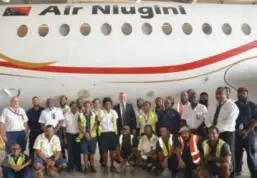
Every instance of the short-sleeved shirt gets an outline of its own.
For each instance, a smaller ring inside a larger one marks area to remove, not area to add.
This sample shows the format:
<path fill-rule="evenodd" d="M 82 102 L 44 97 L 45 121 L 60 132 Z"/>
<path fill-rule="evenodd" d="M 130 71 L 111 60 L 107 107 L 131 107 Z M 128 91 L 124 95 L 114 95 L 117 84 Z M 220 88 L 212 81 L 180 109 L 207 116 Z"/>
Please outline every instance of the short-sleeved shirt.
<path fill-rule="evenodd" d="M 124 153 L 129 155 L 132 151 L 132 148 L 136 148 L 137 146 L 137 138 L 134 136 L 132 140 L 132 146 L 131 143 L 131 135 L 124 136 L 123 134 L 123 138 L 122 141 L 123 139 L 122 144 L 121 146 L 119 142 L 119 147 L 122 149 L 120 149 L 122 154 L 123 153 Z"/>
<path fill-rule="evenodd" d="M 35 108 L 32 108 L 27 111 L 28 123 L 29 128 L 33 131 L 34 130 L 39 131 L 41 130 L 41 126 L 39 122 L 39 120 L 41 113 L 44 109 L 43 107 L 39 107 L 36 111 Z"/>
<path fill-rule="evenodd" d="M 162 152 L 162 149 L 160 144 L 159 141 L 157 141 L 156 146 L 156 152 L 158 153 Z M 168 140 L 164 140 L 163 138 L 163 142 L 167 150 L 169 150 L 169 143 L 170 137 Z M 172 139 L 172 140 L 174 144 L 174 136 Z"/>
<path fill-rule="evenodd" d="M 181 120 L 180 118 L 180 114 L 174 109 L 170 110 L 166 110 L 161 113 L 159 119 L 159 123 L 160 127 L 165 127 L 169 129 L 170 133 L 175 134 L 177 133 L 179 129 L 179 125 Z"/>
<path fill-rule="evenodd" d="M 28 157 L 25 153 L 24 155 L 24 159 L 25 157 L 24 162 L 24 163 L 28 162 L 30 160 L 29 155 Z M 9 163 L 9 156 L 8 155 L 6 156 L 5 157 L 3 161 L 5 163 Z M 18 159 L 14 159 L 14 156 L 11 155 L 11 156 L 16 164 L 17 164 Z"/>
<path fill-rule="evenodd" d="M 118 117 L 118 115 L 116 111 L 111 109 L 110 112 L 109 112 L 105 110 L 103 112 L 103 117 L 101 121 L 102 123 L 99 125 L 103 128 L 101 128 L 101 132 L 114 132 L 114 123 L 113 119 L 117 121 Z"/>
<path fill-rule="evenodd" d="M 79 131 L 78 127 L 78 123 L 77 121 L 79 116 L 79 112 L 76 112 L 74 115 L 70 110 L 69 112 L 65 114 L 65 120 L 64 124 L 65 122 L 64 126 L 66 127 L 66 132 L 72 134 L 77 134 Z"/>
<path fill-rule="evenodd" d="M 28 121 L 28 119 L 26 113 L 24 109 L 20 107 L 15 111 L 10 107 L 3 109 L 1 116 L 0 117 L 0 122 L 4 124 L 5 124 L 5 128 L 6 132 L 10 132 L 26 130 L 25 129 L 24 123 Z"/>
<path fill-rule="evenodd" d="M 152 134 L 152 136 L 149 140 L 148 137 L 146 135 L 142 136 L 139 141 L 138 148 L 138 150 L 142 152 L 146 152 L 146 153 L 151 151 L 151 147 L 154 149 L 152 150 L 156 150 L 156 144 L 158 140 L 158 137 L 156 135 Z"/>
<path fill-rule="evenodd" d="M 53 125 L 51 126 L 56 127 L 58 125 L 59 121 L 64 120 L 64 117 L 61 109 L 59 108 L 53 107 L 55 108 L 49 109 L 51 108 L 47 108 L 44 110 L 42 112 L 39 119 L 39 123 L 47 125 Z"/>
<path fill-rule="evenodd" d="M 47 158 L 52 157 L 54 154 L 52 149 L 53 147 L 54 142 L 56 144 L 56 148 L 57 150 L 55 151 L 60 152 L 61 150 L 61 146 L 59 137 L 55 135 L 53 135 L 50 141 L 46 138 L 45 137 L 45 133 L 43 133 L 39 135 L 38 136 L 35 141 L 33 148 L 33 149 L 37 150 L 41 150 L 41 151 L 44 155 Z M 41 147 L 42 145 L 42 149 Z"/>

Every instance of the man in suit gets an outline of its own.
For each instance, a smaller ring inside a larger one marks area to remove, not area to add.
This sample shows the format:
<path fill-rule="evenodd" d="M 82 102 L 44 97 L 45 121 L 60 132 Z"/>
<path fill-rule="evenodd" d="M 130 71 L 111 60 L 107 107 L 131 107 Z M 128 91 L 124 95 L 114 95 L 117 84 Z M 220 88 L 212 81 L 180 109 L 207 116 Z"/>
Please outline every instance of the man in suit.
<path fill-rule="evenodd" d="M 123 92 L 122 91 L 119 95 L 119 97 L 120 103 L 114 106 L 114 111 L 115 109 L 118 114 L 118 118 L 117 123 L 119 136 L 121 133 L 122 128 L 124 125 L 128 125 L 131 128 L 132 132 L 132 134 L 136 134 L 136 128 L 137 124 L 136 121 L 136 117 L 134 109 L 132 105 L 126 102 L 127 96 L 127 94 Z"/>

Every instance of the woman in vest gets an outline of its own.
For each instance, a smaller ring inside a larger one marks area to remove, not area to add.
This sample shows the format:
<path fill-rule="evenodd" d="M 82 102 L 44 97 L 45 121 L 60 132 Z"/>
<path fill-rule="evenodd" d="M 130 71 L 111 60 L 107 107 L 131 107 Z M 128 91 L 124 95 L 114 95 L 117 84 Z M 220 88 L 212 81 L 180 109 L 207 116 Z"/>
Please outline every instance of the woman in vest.
<path fill-rule="evenodd" d="M 173 165 L 174 155 L 174 139 L 172 134 L 170 134 L 168 128 L 164 127 L 161 127 L 160 130 L 160 135 L 161 135 L 158 140 L 156 146 L 156 151 L 158 154 L 159 164 L 160 162 L 158 170 L 160 171 L 166 168 L 170 168 L 168 169 L 172 172 L 172 176 L 174 171 Z"/>
<path fill-rule="evenodd" d="M 35 150 L 36 154 L 33 163 L 34 170 L 36 171 L 37 178 L 43 178 L 44 169 L 46 168 L 46 171 L 49 177 L 54 177 L 56 173 L 55 168 L 58 168 L 59 170 L 67 168 L 67 164 L 66 160 L 62 158 L 61 149 L 61 145 L 60 140 L 58 136 L 54 135 L 54 127 L 51 125 L 47 125 L 45 128 L 45 132 L 41 134 L 37 137 L 33 147 Z"/>
<path fill-rule="evenodd" d="M 2 166 L 4 178 L 31 178 L 31 168 L 29 167 L 31 163 L 31 161 L 28 156 L 22 153 L 21 152 L 21 148 L 19 144 L 13 144 L 11 147 L 11 154 L 7 155 L 4 160 L 2 164 Z"/>
<path fill-rule="evenodd" d="M 118 141 L 117 128 L 117 121 L 118 115 L 116 111 L 112 109 L 112 99 L 108 97 L 107 97 L 103 99 L 103 104 L 104 108 L 103 115 L 98 117 L 99 123 L 99 128 L 98 130 L 100 138 L 100 144 L 103 155 L 104 160 L 103 164 L 104 170 L 107 170 L 108 156 L 108 151 L 109 153 L 111 165 L 110 166 L 110 171 L 113 172 L 117 172 L 117 171 L 114 165 L 114 156 L 115 154 Z"/>
<path fill-rule="evenodd" d="M 158 120 L 156 113 L 150 109 L 151 107 L 151 103 L 149 101 L 145 101 L 143 107 L 143 112 L 140 113 L 139 119 L 140 131 L 140 133 L 141 137 L 144 133 L 144 127 L 147 125 L 151 125 L 151 126 L 153 129 L 154 133 L 156 133 L 156 124 Z"/>
<path fill-rule="evenodd" d="M 81 113 L 78 120 L 78 126 L 80 131 L 79 135 L 76 140 L 76 142 L 81 142 L 81 150 L 83 154 L 85 168 L 84 171 L 86 173 L 90 171 L 95 173 L 96 171 L 94 164 L 94 156 L 96 149 L 97 126 L 97 120 L 96 115 L 92 112 L 91 111 L 91 105 L 90 101 L 86 101 L 84 104 L 84 113 Z M 89 169 L 89 159 L 90 161 L 90 170 Z"/>
<path fill-rule="evenodd" d="M 178 167 L 178 172 L 179 176 L 186 178 L 190 178 L 194 176 L 198 176 L 198 171 L 197 171 L 200 165 L 200 153 L 199 148 L 201 145 L 201 143 L 198 136 L 191 133 L 190 132 L 190 128 L 187 125 L 183 126 L 179 129 L 179 136 L 175 142 L 174 146 L 176 150 L 177 161 L 173 163 Z"/>
<path fill-rule="evenodd" d="M 229 176 L 232 170 L 231 155 L 230 148 L 228 144 L 221 139 L 219 139 L 219 132 L 217 128 L 213 126 L 208 129 L 208 140 L 205 140 L 202 144 L 201 154 L 202 156 L 202 167 L 199 171 L 199 178 L 203 178 L 207 177 L 218 176 L 221 178 L 229 178 Z"/>
<path fill-rule="evenodd" d="M 123 125 L 122 133 L 119 138 L 119 142 L 115 156 L 115 161 L 119 163 L 120 163 L 121 170 L 122 170 L 127 162 L 132 166 L 136 166 L 135 165 L 137 158 L 137 140 L 136 136 L 132 135 L 130 132 L 130 127 L 126 125 L 124 127 Z"/>

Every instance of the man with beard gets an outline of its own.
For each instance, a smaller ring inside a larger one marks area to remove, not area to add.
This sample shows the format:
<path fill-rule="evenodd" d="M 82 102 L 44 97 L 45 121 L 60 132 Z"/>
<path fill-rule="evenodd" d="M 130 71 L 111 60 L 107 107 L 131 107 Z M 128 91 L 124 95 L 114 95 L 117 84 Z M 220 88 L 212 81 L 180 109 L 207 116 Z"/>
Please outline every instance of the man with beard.
<path fill-rule="evenodd" d="M 180 98 L 180 102 L 178 102 L 176 106 L 176 109 L 179 113 L 181 117 L 183 115 L 183 111 L 185 107 L 190 105 L 190 102 L 188 100 L 188 96 L 189 96 L 187 91 L 183 91 L 185 92 L 182 92 Z"/>
<path fill-rule="evenodd" d="M 177 134 L 178 132 L 179 126 L 181 119 L 180 121 L 180 116 L 178 112 L 174 109 L 173 108 L 173 100 L 172 102 L 171 98 L 167 98 L 166 100 L 165 98 L 165 109 L 161 114 L 159 118 L 159 122 L 160 128 L 164 127 L 169 129 L 169 132 L 173 134 Z"/>
<path fill-rule="evenodd" d="M 142 98 L 138 98 L 137 101 L 137 108 L 135 110 L 137 124 L 137 128 L 136 133 L 138 137 L 139 135 L 140 128 L 139 119 L 141 113 L 142 115 L 143 110 L 144 100 Z"/>
<path fill-rule="evenodd" d="M 200 95 L 199 103 L 207 107 L 205 108 L 208 108 L 208 94 L 206 92 L 202 92 Z"/>
<path fill-rule="evenodd" d="M 64 115 L 70 111 L 70 108 L 67 102 L 68 102 L 68 100 L 67 96 L 63 95 L 61 96 L 60 97 L 60 106 L 63 113 L 63 115 Z"/>
<path fill-rule="evenodd" d="M 76 101 L 76 103 L 78 110 L 79 113 L 83 113 L 83 99 L 82 98 L 78 98 Z"/>
<path fill-rule="evenodd" d="M 34 156 L 34 151 L 33 147 L 35 140 L 39 134 L 40 134 L 44 131 L 42 131 L 40 123 L 38 122 L 42 111 L 44 110 L 44 108 L 40 106 L 40 101 L 38 97 L 36 96 L 35 95 L 32 99 L 32 103 L 33 107 L 27 111 L 28 123 L 28 125 L 30 130 L 29 139 L 29 154 L 32 159 Z"/>
<path fill-rule="evenodd" d="M 238 106 L 239 110 L 239 115 L 236 121 L 236 145 L 235 150 L 236 154 L 235 158 L 236 164 L 236 170 L 235 170 L 237 175 L 240 175 L 242 170 L 242 160 L 244 149 L 246 150 L 247 156 L 248 167 L 251 173 L 251 178 L 256 178 L 257 176 L 257 145 L 256 147 L 257 139 L 257 109 L 256 104 L 248 100 L 248 89 L 245 87 L 242 87 L 238 88 L 238 101 L 236 101 L 236 105 Z"/>

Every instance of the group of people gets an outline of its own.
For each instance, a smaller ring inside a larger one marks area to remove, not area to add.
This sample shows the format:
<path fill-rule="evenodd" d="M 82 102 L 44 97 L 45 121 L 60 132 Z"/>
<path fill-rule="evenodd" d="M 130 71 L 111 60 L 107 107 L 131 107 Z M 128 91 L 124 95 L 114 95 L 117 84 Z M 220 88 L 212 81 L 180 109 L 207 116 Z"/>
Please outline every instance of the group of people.
<path fill-rule="evenodd" d="M 136 107 L 127 102 L 127 95 L 121 91 L 119 95 L 120 103 L 113 106 L 112 98 L 106 97 L 101 101 L 97 97 L 92 101 L 84 101 L 79 98 L 74 102 L 68 103 L 68 99 L 65 95 L 60 97 L 60 107 L 56 107 L 55 100 L 51 98 L 47 99 L 45 108 L 41 107 L 39 97 L 32 97 L 32 103 L 33 107 L 26 112 L 19 105 L 19 97 L 12 97 L 10 106 L 3 110 L 0 119 L 0 129 L 1 137 L 5 142 L 6 156 L 2 163 L 4 178 L 30 178 L 32 169 L 35 171 L 37 178 L 41 178 L 46 174 L 54 178 L 57 171 L 67 170 L 68 172 L 79 171 L 86 173 L 96 172 L 95 163 L 96 146 L 99 146 L 100 163 L 103 170 L 115 173 L 121 172 L 128 166 L 135 168 L 142 168 L 157 175 L 167 168 L 173 177 L 189 178 L 191 177 L 202 178 L 216 176 L 223 178 L 234 177 L 241 174 L 243 149 L 247 151 L 247 162 L 252 178 L 257 178 L 257 109 L 256 104 L 248 100 L 248 89 L 244 87 L 237 88 L 238 100 L 234 102 L 230 97 L 230 89 L 226 87 L 218 87 L 216 93 L 217 105 L 211 109 L 212 103 L 208 103 L 208 93 L 201 93 L 199 100 L 195 91 L 191 89 L 181 93 L 180 101 L 175 105 L 174 98 L 169 96 L 164 99 L 160 97 L 156 98 L 154 108 L 151 102 L 139 98 L 136 102 Z M 27 141 L 29 137 L 29 157 L 24 153 Z M 84 157 L 81 162 L 81 153 Z M 67 148 L 67 156 L 65 151 Z"/>

